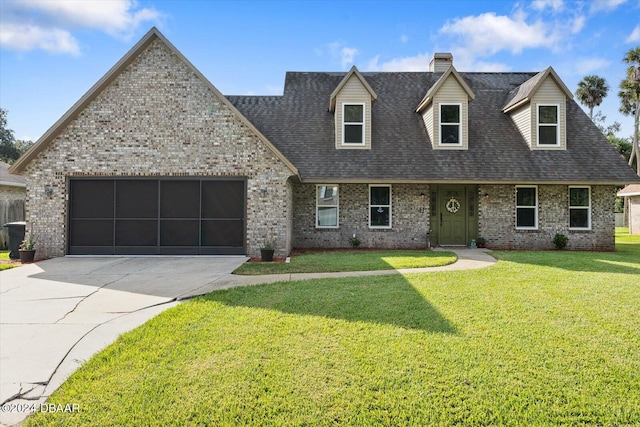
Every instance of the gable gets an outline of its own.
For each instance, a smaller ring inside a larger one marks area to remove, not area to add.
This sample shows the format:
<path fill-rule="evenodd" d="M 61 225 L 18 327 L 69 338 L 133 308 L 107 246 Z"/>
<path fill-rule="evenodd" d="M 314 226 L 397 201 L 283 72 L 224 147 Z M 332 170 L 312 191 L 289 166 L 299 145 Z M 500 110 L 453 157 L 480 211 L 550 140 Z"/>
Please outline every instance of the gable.
<path fill-rule="evenodd" d="M 469 101 L 475 98 L 474 93 L 452 65 L 447 70 L 429 90 L 421 102 L 416 111 L 421 114 L 428 134 L 434 149 L 444 149 L 451 150 L 468 149 L 468 119 Z M 443 108 L 453 108 L 457 110 L 459 115 L 459 122 L 455 125 L 458 143 L 452 144 L 443 144 L 441 114 Z"/>
<path fill-rule="evenodd" d="M 521 85 L 509 95 L 513 97 L 502 110 L 510 116 L 527 145 L 532 150 L 565 150 L 567 142 L 567 103 L 568 99 L 565 86 L 555 78 L 552 69 L 548 68 L 545 72 L 539 73 Z M 539 113 L 541 107 L 550 108 L 556 110 L 557 130 L 557 144 L 548 146 L 541 143 Z"/>
<path fill-rule="evenodd" d="M 298 172 L 292 163 L 281 153 L 154 27 L 117 63 L 11 167 L 10 173 L 20 173 L 42 152 L 55 141 L 67 144 L 74 143 L 60 141 L 58 137 L 64 132 L 82 140 L 91 129 L 86 127 L 93 123 L 100 123 L 104 135 L 126 129 L 129 134 L 120 136 L 123 143 L 129 141 L 132 148 L 147 138 L 157 140 L 163 135 L 177 144 L 183 143 L 191 144 L 197 141 L 185 141 L 190 127 L 201 128 L 211 124 L 216 111 L 222 111 L 244 126 L 297 176 Z M 145 121 L 155 113 L 154 107 L 171 107 L 167 117 L 176 119 L 207 96 L 210 106 L 195 114 L 189 114 L 177 120 L 177 125 L 171 120 L 163 120 L 160 116 L 151 128 Z M 100 100 L 111 97 L 120 100 L 118 104 L 123 107 L 123 111 L 116 111 L 111 107 L 106 109 L 98 107 Z M 121 81 L 137 81 L 125 90 L 121 90 Z M 137 127 L 139 131 L 131 131 Z"/>
<path fill-rule="evenodd" d="M 350 90 L 358 90 L 358 95 L 362 97 L 363 99 L 367 97 L 364 92 L 366 91 L 370 101 L 374 101 L 377 99 L 377 95 L 366 80 L 358 70 L 356 66 L 354 65 L 337 86 L 330 96 L 330 100 L 329 111 L 334 112 L 336 105 L 336 98 L 345 91 L 347 95 Z M 350 88 L 345 89 L 346 84 L 350 86 Z"/>

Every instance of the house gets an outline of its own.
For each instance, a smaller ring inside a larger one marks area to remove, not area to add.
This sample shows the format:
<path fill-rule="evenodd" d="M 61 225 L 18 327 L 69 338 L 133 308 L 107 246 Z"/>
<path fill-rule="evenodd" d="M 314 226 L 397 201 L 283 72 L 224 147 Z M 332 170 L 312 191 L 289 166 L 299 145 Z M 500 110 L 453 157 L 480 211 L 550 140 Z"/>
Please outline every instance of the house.
<path fill-rule="evenodd" d="M 26 196 L 26 181 L 22 176 L 9 174 L 10 165 L 0 161 L 0 248 L 5 250 L 8 246 L 8 229 L 2 226 L 7 223 L 24 220 L 24 204 Z"/>
<path fill-rule="evenodd" d="M 389 72 L 361 73 L 355 66 L 348 72 L 287 72 L 283 96 L 224 96 L 154 27 L 15 163 L 10 172 L 23 174 L 27 181 L 27 227 L 37 235 L 40 256 L 50 257 L 68 254 L 245 254 L 256 257 L 265 241 L 273 241 L 277 256 L 284 256 L 294 247 L 349 247 L 349 238 L 356 236 L 364 247 L 425 248 L 429 245 L 468 245 L 481 235 L 495 249 L 552 249 L 552 237 L 559 232 L 569 236 L 569 249 L 614 250 L 614 187 L 640 181 L 571 97 L 571 93 L 553 69 L 521 73 L 458 73 L 449 54 L 435 54 L 429 72 Z"/>
<path fill-rule="evenodd" d="M 640 184 L 631 184 L 618 192 L 618 196 L 628 198 L 628 215 L 629 233 L 631 234 L 640 235 Z"/>

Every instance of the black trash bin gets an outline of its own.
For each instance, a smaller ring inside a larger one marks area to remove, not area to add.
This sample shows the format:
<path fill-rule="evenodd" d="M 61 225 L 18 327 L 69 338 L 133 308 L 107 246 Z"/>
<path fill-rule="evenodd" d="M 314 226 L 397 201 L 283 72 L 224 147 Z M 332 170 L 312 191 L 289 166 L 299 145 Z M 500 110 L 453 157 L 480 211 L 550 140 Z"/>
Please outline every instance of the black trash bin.
<path fill-rule="evenodd" d="M 25 233 L 26 223 L 25 221 L 16 222 L 8 223 L 3 226 L 8 229 L 9 239 L 9 247 L 10 253 L 9 255 L 11 259 L 19 259 L 19 248 L 21 244 L 25 237 Z"/>

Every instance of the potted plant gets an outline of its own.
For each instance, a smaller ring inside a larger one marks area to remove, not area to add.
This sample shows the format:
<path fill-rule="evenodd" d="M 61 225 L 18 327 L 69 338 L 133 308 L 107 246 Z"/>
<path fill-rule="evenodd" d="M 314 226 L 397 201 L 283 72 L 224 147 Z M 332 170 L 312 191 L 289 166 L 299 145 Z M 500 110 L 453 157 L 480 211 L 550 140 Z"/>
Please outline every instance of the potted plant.
<path fill-rule="evenodd" d="M 30 235 L 29 237 L 24 239 L 21 244 L 19 248 L 19 253 L 20 259 L 22 263 L 33 263 L 35 256 L 35 249 L 34 247 L 35 243 L 34 238 Z"/>
<path fill-rule="evenodd" d="M 486 239 L 482 237 L 478 237 L 476 240 L 476 244 L 478 248 L 485 248 L 486 246 Z"/>
<path fill-rule="evenodd" d="M 274 251 L 275 251 L 273 243 L 269 241 L 267 241 L 260 250 L 261 254 L 261 260 L 264 262 L 272 262 L 273 260 Z"/>

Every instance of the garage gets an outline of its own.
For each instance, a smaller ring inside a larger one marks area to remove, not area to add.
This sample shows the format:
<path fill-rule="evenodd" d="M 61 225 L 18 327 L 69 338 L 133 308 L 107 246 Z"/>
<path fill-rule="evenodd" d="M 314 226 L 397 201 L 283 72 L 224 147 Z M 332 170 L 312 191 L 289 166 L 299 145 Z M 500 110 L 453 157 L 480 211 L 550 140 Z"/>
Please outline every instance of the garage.
<path fill-rule="evenodd" d="M 150 179 L 144 178 L 130 178 L 88 179 L 84 178 L 69 180 L 69 201 L 68 254 L 75 255 L 241 255 L 246 254 L 246 178 L 225 179 L 175 178 Z"/>

